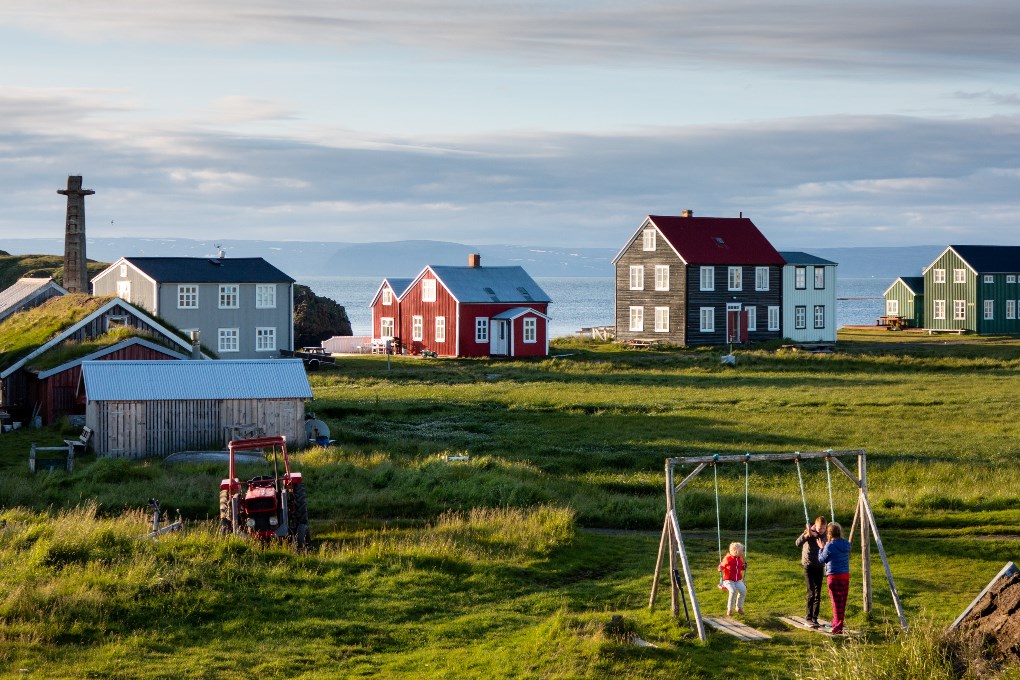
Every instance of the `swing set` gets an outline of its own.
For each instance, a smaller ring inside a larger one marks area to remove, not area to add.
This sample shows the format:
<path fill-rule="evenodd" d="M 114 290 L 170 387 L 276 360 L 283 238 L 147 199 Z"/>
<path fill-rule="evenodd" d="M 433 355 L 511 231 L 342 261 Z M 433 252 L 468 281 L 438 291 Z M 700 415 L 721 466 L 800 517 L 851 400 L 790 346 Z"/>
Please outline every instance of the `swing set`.
<path fill-rule="evenodd" d="M 804 452 L 769 454 L 720 455 L 668 458 L 665 462 L 666 515 L 664 520 L 649 602 L 649 609 L 654 608 L 665 555 L 668 555 L 672 616 L 679 616 L 679 607 L 682 602 L 689 623 L 693 612 L 694 623 L 699 639 L 706 640 L 705 623 L 698 601 L 690 565 L 682 536 L 676 502 L 676 495 L 710 465 L 713 470 L 719 558 L 722 562 L 722 537 L 718 485 L 718 468 L 721 463 L 743 462 L 745 466 L 744 531 L 745 559 L 748 540 L 750 469 L 752 461 L 770 462 L 791 461 L 795 463 L 806 525 L 810 523 L 801 465 L 802 461 L 824 459 L 828 489 L 830 521 L 835 521 L 831 465 L 846 476 L 859 491 L 848 541 L 853 542 L 855 531 L 860 530 L 863 609 L 865 613 L 872 611 L 871 542 L 873 538 L 883 565 L 894 605 L 902 628 L 907 630 L 907 623 L 867 493 L 867 474 L 866 451 L 854 450 Z M 724 622 L 709 618 L 712 625 L 745 639 L 768 639 L 767 635 L 746 626 Z M 679 484 L 675 483 L 675 468 L 679 465 L 697 465 Z M 841 457 L 857 457 L 857 475 L 841 461 Z M 684 584 L 687 592 L 684 598 Z"/>

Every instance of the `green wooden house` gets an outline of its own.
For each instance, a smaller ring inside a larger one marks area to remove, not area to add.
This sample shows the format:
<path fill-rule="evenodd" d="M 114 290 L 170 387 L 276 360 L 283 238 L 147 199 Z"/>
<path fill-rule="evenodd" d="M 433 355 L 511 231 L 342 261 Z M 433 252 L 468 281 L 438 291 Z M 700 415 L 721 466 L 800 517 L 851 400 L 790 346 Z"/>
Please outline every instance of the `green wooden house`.
<path fill-rule="evenodd" d="M 963 331 L 981 334 L 1020 334 L 1017 310 L 1020 298 L 1020 246 L 977 246 L 951 245 L 930 265 L 924 270 L 924 311 L 925 327 L 932 330 Z"/>
<path fill-rule="evenodd" d="M 924 328 L 924 277 L 919 275 L 914 277 L 898 277 L 883 294 L 885 302 L 885 317 L 899 317 L 905 321 L 908 328 Z"/>

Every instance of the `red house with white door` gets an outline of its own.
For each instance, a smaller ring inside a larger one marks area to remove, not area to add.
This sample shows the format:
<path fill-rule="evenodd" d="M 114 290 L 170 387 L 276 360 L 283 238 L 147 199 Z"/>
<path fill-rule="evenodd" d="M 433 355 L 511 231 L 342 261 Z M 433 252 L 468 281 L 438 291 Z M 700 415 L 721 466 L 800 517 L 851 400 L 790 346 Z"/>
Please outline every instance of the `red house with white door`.
<path fill-rule="evenodd" d="M 467 267 L 429 265 L 398 295 L 394 295 L 403 282 L 398 279 L 385 279 L 373 303 L 373 337 L 381 340 L 396 336 L 408 352 L 417 354 L 427 349 L 441 356 L 462 357 L 506 356 L 513 357 L 548 355 L 548 306 L 552 300 L 521 266 L 481 267 L 480 255 L 472 254 Z M 384 304 L 387 287 L 394 294 L 389 305 Z"/>

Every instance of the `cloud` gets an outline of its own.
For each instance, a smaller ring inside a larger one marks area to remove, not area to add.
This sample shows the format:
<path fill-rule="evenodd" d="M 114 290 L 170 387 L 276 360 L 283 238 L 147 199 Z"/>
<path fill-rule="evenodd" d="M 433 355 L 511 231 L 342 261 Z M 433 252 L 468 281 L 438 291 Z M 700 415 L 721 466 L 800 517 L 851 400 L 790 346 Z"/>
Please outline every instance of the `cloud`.
<path fill-rule="evenodd" d="M 1020 96 L 1016 93 L 1000 93 L 988 90 L 977 92 L 957 92 L 953 94 L 955 98 L 963 100 L 978 100 L 987 101 L 996 105 L 1012 107 L 1016 107 L 1020 106 Z"/>

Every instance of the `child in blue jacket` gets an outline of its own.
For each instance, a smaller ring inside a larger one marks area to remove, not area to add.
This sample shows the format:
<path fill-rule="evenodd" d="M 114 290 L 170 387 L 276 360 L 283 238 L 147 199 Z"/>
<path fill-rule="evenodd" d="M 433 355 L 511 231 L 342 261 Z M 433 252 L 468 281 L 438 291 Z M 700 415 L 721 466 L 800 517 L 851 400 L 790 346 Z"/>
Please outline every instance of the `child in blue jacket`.
<path fill-rule="evenodd" d="M 828 541 L 824 543 L 818 538 L 817 543 L 820 550 L 818 557 L 819 562 L 825 565 L 825 572 L 827 579 L 827 583 L 833 610 L 832 625 L 832 633 L 838 634 L 843 632 L 846 605 L 849 588 L 849 566 L 851 547 L 850 542 L 842 538 L 842 528 L 837 522 L 830 522 L 827 528 Z"/>

